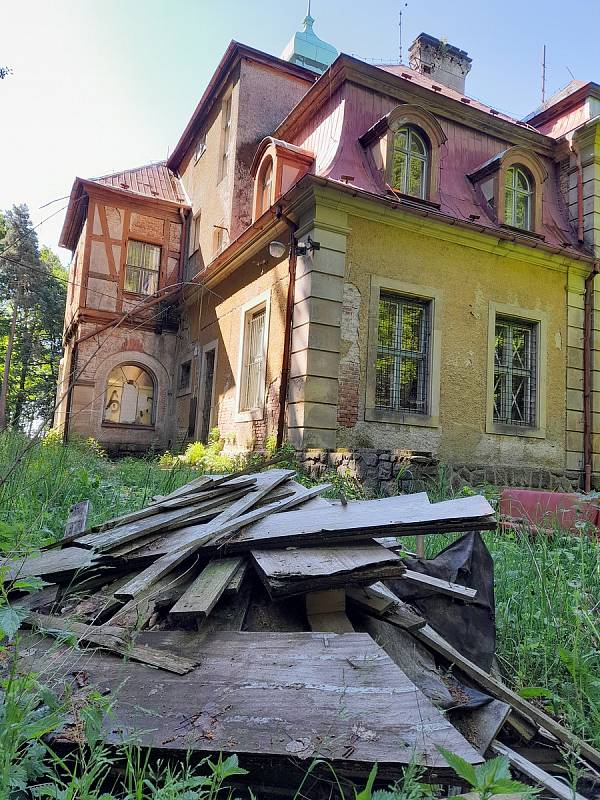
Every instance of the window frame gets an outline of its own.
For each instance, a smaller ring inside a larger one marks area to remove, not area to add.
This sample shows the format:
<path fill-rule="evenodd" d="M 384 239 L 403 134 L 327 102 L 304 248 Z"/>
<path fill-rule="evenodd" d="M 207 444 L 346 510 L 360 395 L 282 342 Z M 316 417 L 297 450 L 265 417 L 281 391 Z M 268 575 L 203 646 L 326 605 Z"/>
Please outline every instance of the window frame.
<path fill-rule="evenodd" d="M 163 255 L 163 247 L 155 243 L 132 238 L 128 238 L 125 249 L 125 260 L 123 272 L 123 293 L 139 297 L 151 297 L 159 291 L 160 287 L 161 268 Z M 131 243 L 139 244 L 143 247 L 142 254 L 146 248 L 155 248 L 158 252 L 158 266 L 156 270 L 151 269 L 133 264 L 129 264 L 129 247 Z M 149 293 L 127 289 L 127 276 L 130 269 L 137 271 L 140 274 L 144 272 L 156 273 L 156 285 L 154 291 Z"/>
<path fill-rule="evenodd" d="M 268 354 L 270 311 L 270 291 L 267 291 L 253 298 L 241 307 L 239 320 L 240 330 L 238 354 L 235 409 L 236 407 L 236 422 L 241 422 L 253 420 L 259 420 L 264 418 L 266 398 L 266 385 Z M 246 361 L 248 340 L 247 334 L 249 321 L 252 316 L 263 309 L 265 314 L 262 340 L 263 360 L 261 371 L 260 384 L 262 388 L 262 396 L 260 405 L 256 408 L 248 409 L 242 408 L 243 397 L 242 384 L 244 377 L 244 366 Z"/>
<path fill-rule="evenodd" d="M 200 227 L 202 212 L 200 208 L 192 217 L 190 224 L 190 238 L 188 250 L 188 257 L 192 256 L 199 250 L 200 244 Z"/>
<path fill-rule="evenodd" d="M 535 180 L 529 169 L 523 165 L 518 163 L 513 163 L 504 170 L 503 177 L 503 185 L 500 190 L 504 193 L 504 224 L 516 229 L 529 233 L 534 232 L 535 185 Z M 517 200 L 520 195 L 527 197 L 527 223 L 525 227 L 518 225 L 516 221 L 516 204 Z M 527 182 L 528 190 L 524 191 L 518 188 L 517 184 L 519 172 L 521 173 Z M 507 220 L 507 208 L 506 199 L 509 192 L 512 196 L 512 219 Z M 510 188 L 507 184 L 507 179 L 510 173 L 514 174 Z"/>
<path fill-rule="evenodd" d="M 526 438 L 546 438 L 546 416 L 547 394 L 546 382 L 547 368 L 547 315 L 542 311 L 505 304 L 489 302 L 488 334 L 487 397 L 486 408 L 486 432 L 498 435 L 518 436 Z M 534 327 L 536 336 L 536 352 L 535 379 L 536 390 L 535 407 L 535 425 L 509 424 L 497 421 L 494 417 L 495 357 L 496 329 L 497 321 L 503 319 L 524 323 Z"/>
<path fill-rule="evenodd" d="M 191 393 L 193 365 L 193 359 L 190 357 L 180 362 L 178 366 L 177 377 L 177 396 Z M 184 371 L 184 367 L 189 369 L 187 382 L 182 385 L 182 378 Z"/>
<path fill-rule="evenodd" d="M 441 369 L 441 342 L 442 292 L 437 288 L 404 282 L 395 279 L 372 275 L 369 308 L 369 321 L 364 419 L 368 421 L 408 425 L 433 428 L 439 428 L 440 377 Z M 428 304 L 429 330 L 429 346 L 427 356 L 427 383 L 426 387 L 427 407 L 426 413 L 378 408 L 376 404 L 376 363 L 379 347 L 379 319 L 380 299 L 382 294 L 394 294 Z"/>
<path fill-rule="evenodd" d="M 218 182 L 220 182 L 229 174 L 231 140 L 232 136 L 233 108 L 233 88 L 223 97 L 221 105 L 221 143 L 219 161 L 219 178 Z"/>
<path fill-rule="evenodd" d="M 197 137 L 194 148 L 194 164 L 196 164 L 206 151 L 206 132 L 203 132 Z"/>
<path fill-rule="evenodd" d="M 103 400 L 101 426 L 123 428 L 151 431 L 155 429 L 156 423 L 157 398 L 158 392 L 158 382 L 155 374 L 150 368 L 143 364 L 132 361 L 128 361 L 115 364 L 109 371 L 105 378 L 102 396 Z M 152 383 L 153 387 L 152 405 L 150 419 L 150 424 L 146 424 L 134 422 L 125 422 L 109 420 L 105 418 L 107 403 L 107 397 L 110 375 L 117 369 L 121 369 L 125 367 L 134 367 L 139 369 L 147 375 Z"/>
<path fill-rule="evenodd" d="M 407 197 L 425 201 L 429 200 L 430 190 L 430 178 L 432 149 L 429 138 L 423 129 L 417 125 L 408 123 L 396 126 L 391 135 L 391 142 L 390 161 L 387 171 L 389 185 L 394 192 Z M 413 194 L 409 192 L 409 182 L 410 166 L 413 159 L 422 163 L 421 194 Z M 394 186 L 392 176 L 396 151 L 403 153 L 406 158 L 406 165 L 403 188 Z M 424 156 L 411 152 L 411 141 L 414 135 L 421 142 L 424 152 Z M 397 146 L 396 141 L 402 130 L 407 132 L 407 142 L 406 149 Z"/>

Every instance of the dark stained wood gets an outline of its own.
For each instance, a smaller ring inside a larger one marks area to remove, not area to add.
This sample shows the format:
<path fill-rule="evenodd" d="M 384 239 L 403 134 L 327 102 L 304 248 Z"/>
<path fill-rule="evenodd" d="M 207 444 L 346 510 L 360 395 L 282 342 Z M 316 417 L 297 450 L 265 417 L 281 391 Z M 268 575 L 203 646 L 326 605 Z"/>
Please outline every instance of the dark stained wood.
<path fill-rule="evenodd" d="M 225 590 L 225 595 L 237 594 L 243 584 L 248 568 L 248 559 L 243 559 L 239 565 L 238 569 L 229 582 Z"/>
<path fill-rule="evenodd" d="M 451 713 L 450 719 L 453 724 L 461 733 L 481 754 L 485 755 L 491 744 L 504 724 L 510 712 L 510 706 L 502 701 L 495 699 L 485 705 L 472 709 L 458 710 Z"/>
<path fill-rule="evenodd" d="M 216 559 L 211 560 L 171 609 L 170 616 L 175 619 L 180 618 L 188 619 L 193 618 L 200 620 L 209 615 L 232 579 L 242 564 L 242 559 L 238 558 Z"/>
<path fill-rule="evenodd" d="M 271 597 L 276 597 L 304 593 L 324 588 L 333 588 L 352 583 L 371 583 L 379 578 L 401 576 L 405 570 L 405 566 L 398 555 L 375 543 L 358 545 L 351 547 L 322 547 L 281 550 L 258 550 L 251 553 L 259 575 L 263 581 Z"/>
<path fill-rule="evenodd" d="M 68 538 L 84 531 L 86 526 L 90 503 L 90 500 L 84 500 L 78 503 L 77 503 L 72 506 L 65 526 L 63 538 Z"/>
<path fill-rule="evenodd" d="M 115 744 L 135 730 L 141 746 L 151 746 L 156 754 L 185 751 L 259 754 L 266 764 L 270 758 L 299 759 L 307 765 L 313 757 L 328 758 L 335 766 L 360 768 L 368 772 L 376 760 L 383 772 L 407 766 L 417 755 L 429 775 L 451 774 L 436 745 L 440 744 L 474 764 L 481 763 L 481 756 L 474 750 L 367 634 L 331 634 L 219 633 L 206 636 L 198 653 L 199 665 L 187 675 L 156 674 L 155 670 L 95 654 L 85 660 L 90 685 L 113 690 L 115 703 L 112 713 L 104 718 L 104 739 Z M 64 647 L 42 654 L 48 669 L 61 662 L 61 673 L 68 677 L 78 656 Z"/>
<path fill-rule="evenodd" d="M 411 535 L 419 532 L 436 533 L 491 529 L 496 526 L 493 510 L 485 498 L 478 496 L 457 499 L 429 505 L 411 501 L 411 495 L 376 500 L 351 502 L 346 506 L 338 505 L 309 511 L 280 513 L 266 520 L 248 527 L 227 542 L 228 552 L 243 552 L 249 549 L 269 549 L 293 546 L 309 546 L 322 544 L 351 543 L 377 536 L 388 535 L 392 531 L 398 535 Z"/>

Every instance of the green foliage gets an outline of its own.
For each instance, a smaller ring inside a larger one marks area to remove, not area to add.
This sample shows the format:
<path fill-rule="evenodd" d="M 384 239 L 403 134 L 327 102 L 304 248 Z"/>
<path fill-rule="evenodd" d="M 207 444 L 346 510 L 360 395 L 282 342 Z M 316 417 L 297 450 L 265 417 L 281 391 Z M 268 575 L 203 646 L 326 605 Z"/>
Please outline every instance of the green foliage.
<path fill-rule="evenodd" d="M 477 766 L 473 766 L 459 756 L 438 745 L 439 751 L 455 773 L 469 785 L 471 789 L 479 794 L 480 800 L 487 800 L 496 795 L 502 794 L 519 793 L 534 796 L 538 791 L 530 786 L 513 780 L 510 773 L 508 759 L 502 756 L 487 761 Z"/>
<path fill-rule="evenodd" d="M 188 445 L 182 459 L 185 463 L 196 466 L 202 463 L 206 453 L 205 446 L 200 442 L 193 442 Z"/>
<path fill-rule="evenodd" d="M 28 207 L 20 204 L 7 212 L 0 227 L 0 250 L 4 252 L 0 259 L 0 358 L 3 362 L 7 355 L 7 350 L 11 350 L 9 380 L 7 389 L 8 411 L 7 423 L 27 430 L 34 421 L 50 416 L 54 404 L 59 363 L 62 347 L 62 333 L 66 292 L 66 273 L 56 255 L 46 247 L 39 248 L 37 236 L 30 219 Z M 11 320 L 16 306 L 16 326 L 14 340 L 10 334 Z"/>

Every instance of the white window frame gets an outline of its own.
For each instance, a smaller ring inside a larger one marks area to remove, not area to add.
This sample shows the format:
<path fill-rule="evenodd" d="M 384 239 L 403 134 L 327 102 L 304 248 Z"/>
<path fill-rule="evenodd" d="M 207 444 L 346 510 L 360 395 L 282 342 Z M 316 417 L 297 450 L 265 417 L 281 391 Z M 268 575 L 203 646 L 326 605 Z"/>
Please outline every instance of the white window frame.
<path fill-rule="evenodd" d="M 206 150 L 206 132 L 199 134 L 195 144 L 194 155 L 194 163 L 197 163 L 202 156 Z"/>
<path fill-rule="evenodd" d="M 236 385 L 236 422 L 242 422 L 263 419 L 266 396 L 266 381 L 269 333 L 270 309 L 270 291 L 266 291 L 250 300 L 241 307 L 239 320 L 240 330 L 238 353 L 237 378 Z M 247 351 L 247 338 L 248 324 L 251 316 L 262 309 L 265 311 L 262 346 L 263 350 L 263 360 L 261 374 L 262 397 L 260 406 L 254 409 L 241 410 L 242 396 L 242 383 L 244 376 L 244 367 Z"/>
<path fill-rule="evenodd" d="M 442 293 L 439 289 L 380 276 L 372 275 L 370 296 L 365 409 L 365 421 L 401 424 L 433 428 L 439 428 L 441 356 Z M 428 359 L 428 385 L 426 390 L 428 413 L 424 414 L 392 410 L 387 410 L 376 407 L 375 389 L 376 385 L 376 364 L 378 349 L 378 327 L 380 295 L 388 292 L 406 296 L 430 303 L 429 314 L 430 333 Z"/>
<path fill-rule="evenodd" d="M 214 349 L 214 369 L 210 403 L 211 412 L 208 422 L 209 433 L 216 414 L 218 424 L 218 410 L 215 406 L 215 402 L 217 379 L 218 360 L 219 352 L 217 338 L 202 346 L 200 357 L 200 366 L 198 370 L 199 379 L 198 382 L 198 396 L 199 400 L 197 404 L 195 426 L 196 433 L 199 431 L 199 427 L 204 411 L 204 396 L 203 389 L 206 378 L 206 354 Z"/>
<path fill-rule="evenodd" d="M 190 226 L 190 237 L 188 255 L 190 257 L 199 249 L 200 231 L 200 227 L 202 212 L 199 210 L 193 215 Z"/>

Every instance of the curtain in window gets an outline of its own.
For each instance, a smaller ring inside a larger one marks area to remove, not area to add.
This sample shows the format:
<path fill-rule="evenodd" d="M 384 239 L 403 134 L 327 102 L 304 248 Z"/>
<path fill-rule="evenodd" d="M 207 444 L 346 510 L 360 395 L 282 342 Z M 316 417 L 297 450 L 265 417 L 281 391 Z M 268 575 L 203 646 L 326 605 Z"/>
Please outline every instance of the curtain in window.
<path fill-rule="evenodd" d="M 158 281 L 160 265 L 161 248 L 155 245 L 129 240 L 127 250 L 127 258 L 124 287 L 126 291 L 134 293 L 147 295 L 155 293 L 158 288 Z"/>

